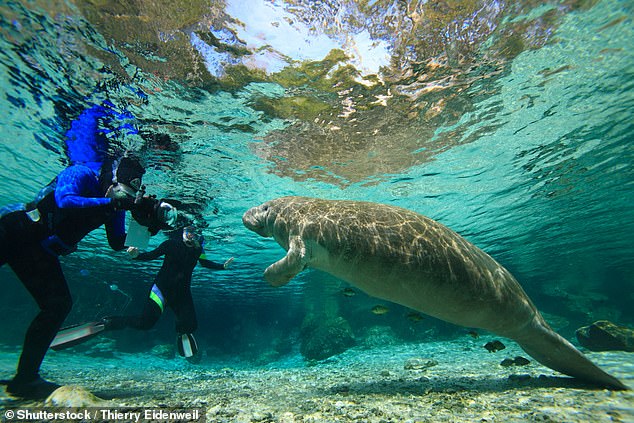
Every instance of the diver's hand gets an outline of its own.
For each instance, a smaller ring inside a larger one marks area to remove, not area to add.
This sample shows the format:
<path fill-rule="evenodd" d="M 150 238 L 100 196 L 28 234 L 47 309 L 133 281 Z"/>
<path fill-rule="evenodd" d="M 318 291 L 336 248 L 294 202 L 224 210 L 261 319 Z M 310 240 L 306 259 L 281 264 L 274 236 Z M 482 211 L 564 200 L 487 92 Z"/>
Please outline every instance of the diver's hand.
<path fill-rule="evenodd" d="M 153 220 L 156 213 L 156 208 L 159 206 L 159 202 L 154 195 L 145 195 L 140 197 L 135 200 L 134 209 L 132 213 L 133 218 L 139 223 L 144 226 L 148 226 L 148 222 Z"/>
<path fill-rule="evenodd" d="M 229 259 L 225 261 L 224 266 L 223 264 L 224 269 L 227 269 L 231 264 L 234 260 L 234 257 L 233 257 L 229 258 Z"/>
<path fill-rule="evenodd" d="M 123 198 L 113 198 L 111 203 L 113 206 L 115 210 L 131 210 L 136 207 L 135 206 L 135 199 L 127 196 Z"/>
<path fill-rule="evenodd" d="M 131 256 L 129 257 L 133 258 L 133 259 L 138 257 L 139 255 L 139 249 L 136 247 L 130 247 L 127 249 L 127 253 Z"/>

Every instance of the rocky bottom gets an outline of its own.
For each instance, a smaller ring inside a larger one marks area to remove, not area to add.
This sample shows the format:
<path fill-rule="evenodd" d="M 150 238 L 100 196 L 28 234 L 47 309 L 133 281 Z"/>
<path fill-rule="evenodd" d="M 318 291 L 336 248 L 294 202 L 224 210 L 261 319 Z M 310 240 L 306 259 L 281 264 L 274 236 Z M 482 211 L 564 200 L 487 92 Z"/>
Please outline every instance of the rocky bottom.
<path fill-rule="evenodd" d="M 42 376 L 63 385 L 80 385 L 105 401 L 98 404 L 116 407 L 200 407 L 205 413 L 207 422 L 529 422 L 634 422 L 634 391 L 615 392 L 593 388 L 562 376 L 536 363 L 514 344 L 505 340 L 506 349 L 491 354 L 482 346 L 486 341 L 469 339 L 441 342 L 402 345 L 371 349 L 352 349 L 332 359 L 315 364 L 306 363 L 299 354 L 266 366 L 254 367 L 238 360 L 217 361 L 208 356 L 197 366 L 179 358 L 170 360 L 143 354 L 116 354 L 114 358 L 96 358 L 70 352 L 50 352 L 43 366 Z M 624 352 L 588 353 L 590 359 L 634 388 L 634 355 Z M 11 376 L 19 354 L 18 350 L 5 348 L 0 355 L 0 377 L 7 378 Z M 7 408 L 39 404 L 14 400 L 1 391 L 0 407 Z M 531 363 L 524 365 L 516 357 L 527 357 Z M 499 364 L 506 359 L 506 365 Z"/>

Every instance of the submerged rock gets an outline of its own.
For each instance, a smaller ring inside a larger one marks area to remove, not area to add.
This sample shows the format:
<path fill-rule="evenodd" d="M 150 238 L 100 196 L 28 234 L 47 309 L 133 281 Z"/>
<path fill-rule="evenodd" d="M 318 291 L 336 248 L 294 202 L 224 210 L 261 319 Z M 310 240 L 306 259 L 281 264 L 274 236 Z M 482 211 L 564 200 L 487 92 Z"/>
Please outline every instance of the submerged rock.
<path fill-rule="evenodd" d="M 361 342 L 363 346 L 369 348 L 373 348 L 382 347 L 390 345 L 394 345 L 398 343 L 398 337 L 392 328 L 388 326 L 372 326 L 367 329 L 361 338 Z"/>
<path fill-rule="evenodd" d="M 581 328 L 576 331 L 576 335 L 579 342 L 582 346 L 592 351 L 612 351 L 616 350 L 621 351 L 634 352 L 634 330 L 623 326 L 620 326 L 606 320 L 602 320 Z"/>
<path fill-rule="evenodd" d="M 85 388 L 75 385 L 65 385 L 67 386 L 62 386 L 49 395 L 44 404 L 45 406 L 66 407 L 89 407 L 106 405 L 107 401 L 97 397 Z"/>
<path fill-rule="evenodd" d="M 300 351 L 305 358 L 311 360 L 323 360 L 337 354 L 344 352 L 355 344 L 355 340 L 350 325 L 345 319 L 339 317 L 333 319 L 319 320 L 315 318 L 311 318 L 304 322 L 300 336 L 301 340 Z"/>

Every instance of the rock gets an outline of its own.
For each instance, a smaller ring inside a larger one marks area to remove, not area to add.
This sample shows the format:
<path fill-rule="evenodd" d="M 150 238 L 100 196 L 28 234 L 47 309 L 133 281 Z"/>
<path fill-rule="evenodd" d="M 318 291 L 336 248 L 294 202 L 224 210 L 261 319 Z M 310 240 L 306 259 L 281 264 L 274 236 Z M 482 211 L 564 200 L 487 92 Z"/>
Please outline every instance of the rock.
<path fill-rule="evenodd" d="M 432 359 L 418 358 L 409 358 L 404 365 L 404 370 L 422 370 L 438 365 L 437 361 Z"/>
<path fill-rule="evenodd" d="M 295 423 L 296 420 L 294 414 L 291 412 L 285 412 L 279 416 L 279 423 Z"/>
<path fill-rule="evenodd" d="M 371 348 L 381 347 L 398 344 L 398 338 L 391 327 L 387 326 L 370 326 L 365 332 L 362 337 L 361 342 L 364 347 Z"/>
<path fill-rule="evenodd" d="M 95 396 L 89 391 L 81 386 L 71 385 L 65 385 L 67 386 L 62 386 L 51 393 L 44 403 L 45 406 L 66 407 L 90 407 L 107 405 L 108 402 Z"/>
<path fill-rule="evenodd" d="M 261 422 L 270 421 L 274 418 L 273 417 L 272 413 L 267 411 L 254 411 L 252 415 L 250 416 L 250 420 L 248 421 L 257 422 Z"/>
<path fill-rule="evenodd" d="M 590 325 L 580 328 L 576 331 L 576 335 L 579 342 L 582 346 L 592 351 L 621 351 L 634 352 L 634 330 L 613 323 L 605 320 L 601 320 Z"/>
<path fill-rule="evenodd" d="M 355 340 L 349 323 L 341 317 L 323 320 L 314 318 L 309 318 L 303 324 L 300 335 L 300 352 L 307 360 L 323 360 L 332 356 L 342 353 L 355 344 Z"/>

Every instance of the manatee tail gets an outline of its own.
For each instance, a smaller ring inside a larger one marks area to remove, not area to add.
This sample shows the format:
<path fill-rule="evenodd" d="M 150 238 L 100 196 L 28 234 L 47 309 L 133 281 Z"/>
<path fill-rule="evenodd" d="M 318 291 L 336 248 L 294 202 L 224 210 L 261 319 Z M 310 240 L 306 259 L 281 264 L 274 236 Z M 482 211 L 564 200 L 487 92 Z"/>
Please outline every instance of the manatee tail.
<path fill-rule="evenodd" d="M 568 341 L 547 326 L 539 325 L 530 335 L 514 339 L 526 353 L 545 366 L 562 373 L 595 385 L 614 390 L 628 390 L 629 388 L 621 382 L 598 367 L 587 358 Z"/>

